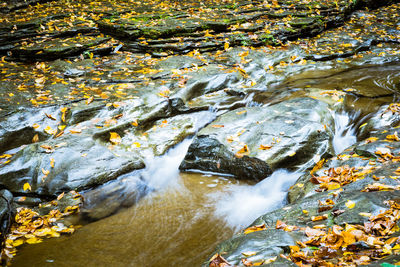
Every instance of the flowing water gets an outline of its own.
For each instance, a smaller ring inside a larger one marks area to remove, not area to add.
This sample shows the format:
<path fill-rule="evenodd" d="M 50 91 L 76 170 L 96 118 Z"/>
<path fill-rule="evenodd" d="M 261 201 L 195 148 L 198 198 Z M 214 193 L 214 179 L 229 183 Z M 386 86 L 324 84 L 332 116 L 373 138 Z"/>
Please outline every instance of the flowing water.
<path fill-rule="evenodd" d="M 151 192 L 132 206 L 104 219 L 87 224 L 72 235 L 48 240 L 42 243 L 22 247 L 13 262 L 14 266 L 198 266 L 208 258 L 218 243 L 229 238 L 238 230 L 248 225 L 259 216 L 271 210 L 282 207 L 285 203 L 287 190 L 303 172 L 290 172 L 286 170 L 277 170 L 268 178 L 256 184 L 214 174 L 196 173 L 179 173 L 178 167 L 186 152 L 191 140 L 186 140 L 162 157 L 148 160 L 146 169 L 140 173 L 134 173 L 149 183 Z M 376 73 L 371 70 L 367 73 L 368 79 L 362 79 L 362 74 L 367 70 L 355 71 L 352 76 L 349 74 L 324 78 L 309 77 L 294 81 L 291 88 L 303 88 L 320 83 L 319 88 L 339 82 L 345 87 L 360 87 L 368 84 L 385 89 L 382 97 L 387 97 L 389 91 L 394 93 L 397 82 L 393 75 L 394 71 L 398 71 L 398 67 L 391 67 L 389 72 L 387 67 Z M 337 154 L 356 141 L 360 118 L 365 115 L 356 109 L 352 112 L 332 111 L 332 116 L 334 123 L 334 134 L 332 145 Z M 378 107 L 387 100 L 354 96 L 348 107 L 361 102 L 368 106 L 368 112 L 375 112 Z M 118 205 L 135 187 L 129 190 L 130 181 L 129 177 L 123 177 L 123 187 L 125 191 L 112 200 Z M 252 99 L 252 95 L 244 100 L 247 105 L 258 105 Z M 287 87 L 282 92 L 286 97 L 290 91 Z M 372 74 L 380 79 L 372 79 Z M 388 82 L 382 82 L 386 76 Z M 353 83 L 349 82 L 354 76 Z"/>
<path fill-rule="evenodd" d="M 334 150 L 336 154 L 338 154 L 348 147 L 355 143 L 357 141 L 355 125 L 354 124 L 354 120 L 357 116 L 357 113 L 350 114 L 343 112 L 338 113 L 334 113 L 335 133 L 332 141 L 332 145 Z"/>

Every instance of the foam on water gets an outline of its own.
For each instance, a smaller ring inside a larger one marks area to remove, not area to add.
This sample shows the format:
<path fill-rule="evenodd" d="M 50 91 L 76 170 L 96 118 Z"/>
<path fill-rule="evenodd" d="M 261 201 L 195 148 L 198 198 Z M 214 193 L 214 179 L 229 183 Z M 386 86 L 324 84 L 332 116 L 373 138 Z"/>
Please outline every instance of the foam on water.
<path fill-rule="evenodd" d="M 229 226 L 237 230 L 247 226 L 251 223 L 258 217 L 267 212 L 282 207 L 286 202 L 286 197 L 289 187 L 299 178 L 302 173 L 298 172 L 290 172 L 281 168 L 281 170 L 277 170 L 269 177 L 254 185 L 233 185 L 225 192 L 220 192 L 212 195 L 211 197 L 216 199 L 215 204 L 215 215 L 223 219 L 227 224 Z"/>
<path fill-rule="evenodd" d="M 169 150 L 167 153 L 159 157 L 148 157 L 145 159 L 146 167 L 141 174 L 142 178 L 144 178 L 147 182 L 149 187 L 153 189 L 158 190 L 173 186 L 179 186 L 179 166 L 184 158 L 189 147 L 193 139 L 192 138 L 188 138 Z M 194 126 L 196 130 L 200 129 L 210 122 L 215 119 L 216 115 L 215 112 L 204 111 L 204 115 L 197 121 L 196 121 Z"/>

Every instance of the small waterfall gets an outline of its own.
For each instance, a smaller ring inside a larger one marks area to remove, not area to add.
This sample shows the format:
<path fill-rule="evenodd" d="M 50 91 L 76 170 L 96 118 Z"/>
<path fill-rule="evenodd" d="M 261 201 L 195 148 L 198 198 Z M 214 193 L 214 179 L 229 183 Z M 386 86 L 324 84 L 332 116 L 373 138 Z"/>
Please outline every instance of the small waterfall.
<path fill-rule="evenodd" d="M 334 135 L 332 142 L 332 145 L 336 154 L 340 153 L 347 148 L 352 145 L 357 141 L 355 125 L 351 123 L 357 115 L 356 113 L 351 116 L 344 112 L 339 113 L 334 113 L 335 130 Z"/>
<path fill-rule="evenodd" d="M 267 212 L 282 207 L 286 202 L 286 195 L 289 188 L 303 173 L 297 172 L 290 172 L 283 169 L 275 171 L 271 176 L 254 185 L 232 185 L 227 192 L 222 192 L 212 195 L 211 197 L 216 198 L 215 209 L 215 215 L 224 219 L 229 226 L 237 230 L 247 226 L 251 223 L 258 217 Z"/>
<path fill-rule="evenodd" d="M 190 139 L 185 140 L 173 148 L 168 151 L 165 155 L 159 157 L 146 159 L 146 167 L 141 174 L 141 177 L 146 181 L 148 186 L 152 189 L 158 190 L 166 188 L 168 186 L 178 186 L 179 166 L 185 156 L 186 152 L 192 141 L 191 137 Z"/>

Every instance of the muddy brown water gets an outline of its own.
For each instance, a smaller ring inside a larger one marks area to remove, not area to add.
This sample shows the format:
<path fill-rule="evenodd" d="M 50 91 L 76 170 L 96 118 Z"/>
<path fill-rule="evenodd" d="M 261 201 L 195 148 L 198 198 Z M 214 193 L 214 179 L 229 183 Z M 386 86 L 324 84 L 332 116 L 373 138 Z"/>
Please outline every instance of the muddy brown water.
<path fill-rule="evenodd" d="M 212 194 L 226 190 L 232 184 L 245 184 L 234 179 L 230 178 L 189 173 L 181 173 L 177 186 L 155 193 L 144 198 L 136 205 L 117 214 L 93 223 L 86 225 L 71 236 L 62 236 L 61 238 L 49 239 L 41 243 L 22 247 L 13 262 L 13 266 L 172 266 L 199 266 L 209 255 L 218 243 L 232 236 L 233 230 L 227 226 L 222 219 L 214 215 L 214 208 Z"/>

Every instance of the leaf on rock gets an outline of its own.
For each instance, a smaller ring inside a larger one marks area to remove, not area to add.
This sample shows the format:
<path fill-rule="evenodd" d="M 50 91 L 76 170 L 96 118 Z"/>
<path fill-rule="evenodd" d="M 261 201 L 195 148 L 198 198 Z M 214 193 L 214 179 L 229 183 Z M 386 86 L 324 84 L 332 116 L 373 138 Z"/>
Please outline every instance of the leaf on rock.
<path fill-rule="evenodd" d="M 110 132 L 110 139 L 109 139 L 111 143 L 115 145 L 120 144 L 122 140 L 119 134 L 115 132 Z"/>
<path fill-rule="evenodd" d="M 29 183 L 25 183 L 23 186 L 23 190 L 26 191 L 28 190 L 31 191 L 31 187 Z"/>
<path fill-rule="evenodd" d="M 352 209 L 354 208 L 356 204 L 355 203 L 354 201 L 348 200 L 347 201 L 345 204 L 347 208 Z"/>
<path fill-rule="evenodd" d="M 244 230 L 244 234 L 248 234 L 253 232 L 265 230 L 267 229 L 265 224 L 261 224 L 263 225 L 257 225 L 249 227 Z"/>
<path fill-rule="evenodd" d="M 220 254 L 216 253 L 210 260 L 209 267 L 224 267 L 231 266 L 227 260 L 223 258 Z"/>

